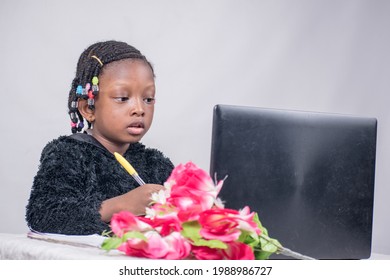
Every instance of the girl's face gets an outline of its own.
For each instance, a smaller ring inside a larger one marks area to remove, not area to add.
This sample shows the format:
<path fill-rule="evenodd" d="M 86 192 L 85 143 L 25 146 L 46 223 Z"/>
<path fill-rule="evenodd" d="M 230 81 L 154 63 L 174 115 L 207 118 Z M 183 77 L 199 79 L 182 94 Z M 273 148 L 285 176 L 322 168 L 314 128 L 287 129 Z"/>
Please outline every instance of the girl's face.
<path fill-rule="evenodd" d="M 149 129 L 153 120 L 155 97 L 155 88 L 154 77 L 151 68 L 146 62 L 136 59 L 127 59 L 120 61 L 111 63 L 104 68 L 99 78 L 99 95 L 96 97 L 93 126 L 93 136 L 112 152 L 124 152 L 128 147 L 130 143 L 139 142 Z"/>

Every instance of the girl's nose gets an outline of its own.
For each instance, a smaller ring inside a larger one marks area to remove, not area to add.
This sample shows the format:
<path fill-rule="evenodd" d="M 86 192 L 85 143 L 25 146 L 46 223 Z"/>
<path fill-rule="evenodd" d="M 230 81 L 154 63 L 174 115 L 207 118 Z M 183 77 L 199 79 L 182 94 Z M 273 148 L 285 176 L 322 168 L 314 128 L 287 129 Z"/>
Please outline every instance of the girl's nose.
<path fill-rule="evenodd" d="M 131 115 L 142 116 L 145 114 L 144 107 L 144 103 L 142 98 L 134 98 L 132 104 L 131 111 Z"/>

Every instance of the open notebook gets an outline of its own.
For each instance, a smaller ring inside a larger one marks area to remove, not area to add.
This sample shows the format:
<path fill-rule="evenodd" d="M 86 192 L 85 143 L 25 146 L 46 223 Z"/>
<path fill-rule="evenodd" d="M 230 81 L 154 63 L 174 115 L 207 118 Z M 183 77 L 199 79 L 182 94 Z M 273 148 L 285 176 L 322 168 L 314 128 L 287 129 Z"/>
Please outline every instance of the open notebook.
<path fill-rule="evenodd" d="M 80 247 L 88 247 L 101 248 L 101 245 L 106 237 L 99 235 L 95 234 L 91 235 L 68 235 L 48 233 L 43 233 L 35 231 L 31 231 L 27 233 L 27 237 L 31 238 L 45 241 L 55 243 L 70 245 Z"/>

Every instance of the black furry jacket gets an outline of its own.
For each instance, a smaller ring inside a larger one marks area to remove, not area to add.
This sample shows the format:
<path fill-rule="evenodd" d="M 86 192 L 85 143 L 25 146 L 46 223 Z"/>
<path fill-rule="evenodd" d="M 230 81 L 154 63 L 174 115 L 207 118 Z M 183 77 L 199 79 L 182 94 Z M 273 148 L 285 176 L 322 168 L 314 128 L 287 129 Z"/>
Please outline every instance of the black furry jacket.
<path fill-rule="evenodd" d="M 113 155 L 91 136 L 84 134 L 75 134 L 71 136 L 62 136 L 46 145 L 41 155 L 39 170 L 34 179 L 32 188 L 26 211 L 26 220 L 30 228 L 35 231 L 74 235 L 100 234 L 105 230 L 109 230 L 109 225 L 101 220 L 99 212 L 102 201 L 123 194 L 137 187 L 137 183 L 117 161 Z M 157 150 L 148 148 L 138 142 L 130 145 L 124 156 L 133 166 L 146 183 L 163 184 L 169 176 L 174 166 L 170 160 Z"/>

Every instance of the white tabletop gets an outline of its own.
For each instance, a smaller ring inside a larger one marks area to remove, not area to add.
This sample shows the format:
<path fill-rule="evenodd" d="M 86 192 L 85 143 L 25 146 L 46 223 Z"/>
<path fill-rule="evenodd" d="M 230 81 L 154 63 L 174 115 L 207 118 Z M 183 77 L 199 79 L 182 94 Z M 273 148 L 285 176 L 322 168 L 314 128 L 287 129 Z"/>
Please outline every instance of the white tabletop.
<path fill-rule="evenodd" d="M 0 259 L 19 260 L 28 260 L 32 259 L 39 260 L 86 260 L 109 259 L 120 259 L 125 260 L 130 258 L 137 259 L 127 256 L 116 250 L 110 251 L 108 252 L 102 249 L 98 248 L 100 241 L 93 236 L 87 236 L 83 238 L 79 238 L 80 242 L 79 246 L 75 241 L 73 245 L 46 241 L 44 240 L 32 239 L 26 236 L 28 234 L 12 234 L 0 233 Z"/>
<path fill-rule="evenodd" d="M 0 259 L 17 260 L 28 260 L 32 259 L 39 260 L 99 260 L 103 259 L 108 260 L 127 260 L 131 259 L 138 260 L 142 259 L 126 256 L 121 252 L 114 250 L 108 252 L 99 248 L 102 241 L 102 238 L 98 236 L 65 236 L 65 241 L 69 244 L 64 244 L 56 242 L 28 238 L 26 234 L 14 234 L 0 233 Z M 376 253 L 372 253 L 370 259 L 377 260 L 390 260 L 390 256 L 388 255 Z M 61 240 L 62 242 L 61 235 L 54 235 L 53 239 Z M 52 237 L 50 234 L 48 237 Z"/>

